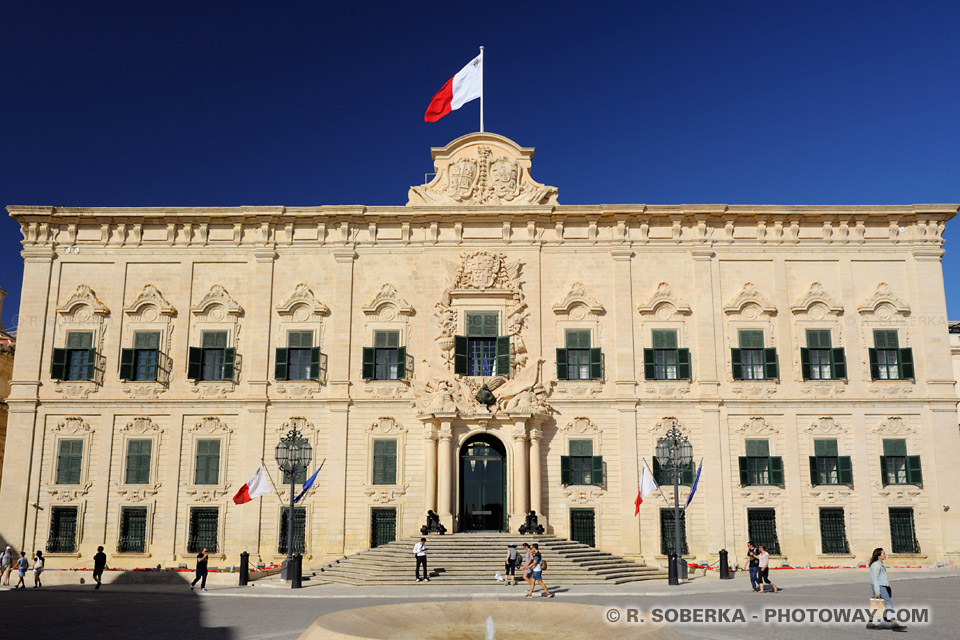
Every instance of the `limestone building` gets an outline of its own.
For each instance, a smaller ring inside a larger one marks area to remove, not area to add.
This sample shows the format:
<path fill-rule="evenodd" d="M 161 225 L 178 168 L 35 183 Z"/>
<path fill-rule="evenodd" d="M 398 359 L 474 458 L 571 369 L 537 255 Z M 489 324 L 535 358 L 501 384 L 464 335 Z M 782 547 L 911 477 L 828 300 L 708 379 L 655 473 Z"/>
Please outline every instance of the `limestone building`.
<path fill-rule="evenodd" d="M 13 370 L 13 363 L 16 342 L 14 336 L 4 330 L 2 319 L 2 308 L 6 291 L 0 288 L 0 486 L 2 486 L 2 471 L 6 436 L 8 409 L 5 401 L 9 393 Z"/>
<path fill-rule="evenodd" d="M 533 151 L 495 134 L 474 133 L 432 150 L 436 177 L 410 189 L 406 206 L 91 208 L 8 206 L 22 229 L 25 267 L 20 316 L 43 321 L 21 323 L 10 405 L 8 448 L 0 497 L 2 537 L 26 548 L 46 548 L 58 566 L 87 563 L 97 544 L 108 548 L 111 566 L 175 565 L 206 545 L 226 564 L 247 549 L 256 561 L 273 562 L 284 556 L 286 492 L 237 507 L 230 499 L 261 463 L 280 485 L 273 448 L 293 425 L 307 434 L 323 467 L 317 486 L 297 507 L 293 538 L 314 564 L 418 532 L 431 508 L 451 531 L 516 530 L 532 508 L 550 532 L 659 563 L 672 543 L 673 518 L 655 496 L 633 514 L 640 469 L 667 428 L 678 426 L 689 438 L 704 472 L 681 525 L 689 558 L 710 561 L 721 547 L 738 553 L 750 537 L 791 563 L 849 562 L 882 545 L 905 562 L 960 561 L 960 506 L 951 496 L 960 479 L 960 443 L 941 265 L 942 231 L 958 206 L 559 205 L 556 188 L 535 182 L 530 173 Z M 474 398 L 485 382 L 497 400 L 489 410 Z M 681 500 L 690 492 L 692 469 L 685 474 Z"/>

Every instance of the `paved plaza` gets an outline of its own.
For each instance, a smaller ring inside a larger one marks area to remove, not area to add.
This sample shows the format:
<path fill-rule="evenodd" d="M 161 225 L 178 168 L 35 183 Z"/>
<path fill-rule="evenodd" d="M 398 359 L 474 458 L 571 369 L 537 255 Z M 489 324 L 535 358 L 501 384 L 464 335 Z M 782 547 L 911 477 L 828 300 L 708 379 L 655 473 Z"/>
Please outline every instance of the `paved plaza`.
<path fill-rule="evenodd" d="M 474 600 L 515 601 L 518 617 L 529 607 L 549 607 L 553 602 L 584 603 L 617 610 L 624 625 L 630 608 L 645 612 L 690 609 L 743 611 L 745 624 L 692 624 L 673 627 L 685 638 L 857 638 L 885 636 L 890 631 L 868 631 L 862 625 L 786 624 L 762 624 L 765 607 L 787 610 L 822 608 L 865 607 L 869 596 L 866 570 L 812 571 L 778 571 L 771 577 L 782 589 L 782 593 L 765 595 L 751 593 L 744 573 L 729 581 L 720 581 L 715 574 L 692 576 L 692 581 L 674 588 L 660 581 L 617 586 L 595 585 L 568 588 L 547 583 L 557 595 L 553 601 L 523 599 L 524 587 L 443 587 L 427 584 L 410 587 L 354 587 L 306 583 L 302 590 L 292 590 L 275 578 L 260 581 L 251 587 L 211 587 L 207 593 L 191 592 L 186 581 L 181 585 L 110 584 L 95 592 L 91 585 L 54 586 L 17 592 L 5 588 L 0 598 L 6 629 L 12 632 L 19 627 L 32 638 L 62 638 L 67 631 L 72 638 L 128 638 L 135 633 L 151 638 L 201 637 L 211 640 L 294 640 L 319 616 L 348 608 L 434 600 Z M 897 608 L 929 607 L 931 623 L 910 625 L 908 633 L 915 638 L 952 638 L 960 626 L 960 570 L 890 570 Z M 599 631 L 608 622 L 597 620 Z"/>

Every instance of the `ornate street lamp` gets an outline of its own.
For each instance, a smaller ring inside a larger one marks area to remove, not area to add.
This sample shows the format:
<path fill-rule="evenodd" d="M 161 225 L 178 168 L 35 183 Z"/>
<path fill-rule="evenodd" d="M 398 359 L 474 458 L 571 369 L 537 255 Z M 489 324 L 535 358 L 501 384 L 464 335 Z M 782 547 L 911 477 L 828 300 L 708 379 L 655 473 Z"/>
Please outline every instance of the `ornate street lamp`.
<path fill-rule="evenodd" d="M 661 469 L 672 474 L 674 485 L 674 524 L 675 542 L 674 551 L 669 554 L 669 585 L 678 585 L 678 565 L 681 560 L 679 490 L 679 481 L 684 469 L 691 464 L 693 455 L 692 446 L 675 424 L 667 432 L 665 436 L 657 440 L 656 457 Z"/>
<path fill-rule="evenodd" d="M 286 572 L 287 578 L 294 582 L 291 572 L 292 564 L 294 529 L 294 510 L 296 477 L 301 472 L 305 472 L 312 459 L 312 446 L 295 425 L 280 441 L 275 449 L 275 455 L 279 468 L 285 475 L 290 484 L 290 506 L 288 514 L 287 533 L 287 549 Z"/>

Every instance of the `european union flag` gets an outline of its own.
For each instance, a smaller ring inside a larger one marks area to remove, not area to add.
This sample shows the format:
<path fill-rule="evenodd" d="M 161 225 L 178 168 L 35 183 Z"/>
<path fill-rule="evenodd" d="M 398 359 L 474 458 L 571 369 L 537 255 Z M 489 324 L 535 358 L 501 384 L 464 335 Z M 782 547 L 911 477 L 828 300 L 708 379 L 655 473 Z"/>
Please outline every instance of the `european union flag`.
<path fill-rule="evenodd" d="M 302 490 L 299 495 L 295 498 L 294 503 L 298 502 L 312 487 L 319 473 L 320 469 L 319 467 L 310 478 L 305 481 L 302 487 Z"/>
<path fill-rule="evenodd" d="M 702 458 L 701 460 L 696 477 L 690 493 L 684 507 L 684 511 L 689 505 L 697 489 L 698 484 L 700 477 L 702 469 Z"/>

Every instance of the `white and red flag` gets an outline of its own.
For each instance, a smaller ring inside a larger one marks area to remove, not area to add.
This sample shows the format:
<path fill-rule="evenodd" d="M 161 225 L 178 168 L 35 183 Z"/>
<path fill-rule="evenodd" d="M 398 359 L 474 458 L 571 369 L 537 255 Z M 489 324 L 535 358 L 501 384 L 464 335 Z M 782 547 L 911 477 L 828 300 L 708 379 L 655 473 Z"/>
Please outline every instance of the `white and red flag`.
<path fill-rule="evenodd" d="M 480 97 L 482 111 L 483 75 L 483 51 L 482 46 L 480 54 L 466 65 L 460 71 L 447 81 L 431 101 L 426 111 L 424 118 L 425 122 L 435 122 L 452 111 L 458 109 L 464 104 Z M 481 132 L 482 128 L 482 112 L 481 114 Z"/>
<path fill-rule="evenodd" d="M 262 463 L 250 481 L 243 485 L 233 498 L 233 501 L 237 504 L 244 504 L 262 496 L 270 492 L 270 486 Z"/>
<path fill-rule="evenodd" d="M 640 480 L 639 488 L 637 497 L 635 501 L 635 516 L 638 515 L 640 505 L 646 497 L 659 489 L 644 459 Z"/>

